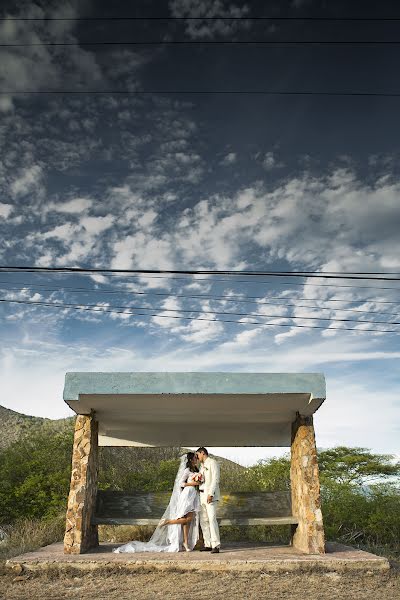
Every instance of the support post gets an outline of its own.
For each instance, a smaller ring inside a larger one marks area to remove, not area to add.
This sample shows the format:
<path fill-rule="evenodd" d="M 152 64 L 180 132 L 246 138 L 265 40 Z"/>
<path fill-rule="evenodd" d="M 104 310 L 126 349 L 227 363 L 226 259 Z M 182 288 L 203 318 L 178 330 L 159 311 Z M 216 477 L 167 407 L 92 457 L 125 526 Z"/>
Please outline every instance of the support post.
<path fill-rule="evenodd" d="M 319 474 L 315 436 L 312 416 L 303 417 L 298 412 L 292 426 L 291 451 L 291 468 L 290 472 L 291 482 L 292 512 L 299 520 L 292 537 L 292 544 L 297 550 L 310 554 L 325 554 L 324 528 L 321 508 Z"/>
<path fill-rule="evenodd" d="M 98 461 L 98 424 L 93 413 L 89 415 L 78 415 L 76 419 L 72 458 L 72 468 L 70 489 L 66 517 L 66 530 L 64 538 L 64 554 L 81 554 L 94 547 L 98 546 L 98 527 L 90 522 L 95 508 L 97 489 Z"/>

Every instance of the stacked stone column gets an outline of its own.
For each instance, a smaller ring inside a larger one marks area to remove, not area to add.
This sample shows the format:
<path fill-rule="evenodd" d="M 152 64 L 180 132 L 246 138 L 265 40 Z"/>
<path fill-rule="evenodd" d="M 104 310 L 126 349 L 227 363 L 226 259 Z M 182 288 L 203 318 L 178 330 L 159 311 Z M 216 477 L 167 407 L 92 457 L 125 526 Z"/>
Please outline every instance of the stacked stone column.
<path fill-rule="evenodd" d="M 71 482 L 66 517 L 66 530 L 64 540 L 64 553 L 69 554 L 81 554 L 94 547 L 98 546 L 98 535 L 97 526 L 91 523 L 95 508 L 97 489 L 98 463 L 98 424 L 93 413 L 90 415 L 78 415 L 75 424 L 74 442 L 73 446 Z"/>
<path fill-rule="evenodd" d="M 291 482 L 292 512 L 299 520 L 298 524 L 293 533 L 292 544 L 297 550 L 310 554 L 321 554 L 325 552 L 324 531 L 321 507 L 319 475 L 313 420 L 313 416 L 305 417 L 297 414 L 296 419 L 292 424 L 291 457 Z"/>

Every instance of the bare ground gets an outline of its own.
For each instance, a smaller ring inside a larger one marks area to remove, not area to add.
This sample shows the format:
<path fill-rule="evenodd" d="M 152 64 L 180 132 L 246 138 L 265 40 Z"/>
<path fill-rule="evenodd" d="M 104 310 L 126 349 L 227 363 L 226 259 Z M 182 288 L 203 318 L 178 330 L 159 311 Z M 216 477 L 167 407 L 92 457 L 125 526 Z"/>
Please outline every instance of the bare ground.
<path fill-rule="evenodd" d="M 172 572 L 152 572 L 85 574 L 80 577 L 53 574 L 25 575 L 16 576 L 9 573 L 0 576 L 0 600 L 58 600 L 62 599 L 97 600 L 153 600 L 158 598 L 178 600 L 200 600 L 219 598 L 234 600 L 272 599 L 281 600 L 400 600 L 400 569 L 395 566 L 387 573 L 342 574 L 334 573 L 281 574 L 196 572 L 192 573 Z"/>

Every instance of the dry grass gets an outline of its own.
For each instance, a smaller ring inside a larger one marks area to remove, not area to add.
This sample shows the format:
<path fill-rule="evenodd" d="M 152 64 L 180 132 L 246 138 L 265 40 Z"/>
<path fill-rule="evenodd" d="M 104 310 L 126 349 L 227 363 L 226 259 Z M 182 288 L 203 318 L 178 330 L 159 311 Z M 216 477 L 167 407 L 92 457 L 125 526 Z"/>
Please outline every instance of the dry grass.
<path fill-rule="evenodd" d="M 188 597 L 201 600 L 227 596 L 233 600 L 258 600 L 262 598 L 273 600 L 300 600 L 306 597 L 310 600 L 373 600 L 400 600 L 400 571 L 394 567 L 388 574 L 354 574 L 340 575 L 336 573 L 298 575 L 283 573 L 278 575 L 238 573 L 193 573 L 188 577 L 188 573 L 130 573 L 78 574 L 50 576 L 27 575 L 17 576 L 4 568 L 5 559 L 63 539 L 65 516 L 61 515 L 50 521 L 22 519 L 9 528 L 7 540 L 0 544 L 0 598 L 7 600 L 43 600 L 44 595 L 54 600 L 67 598 L 109 600 L 152 600 L 159 597 L 164 599 L 183 600 Z M 125 543 L 131 539 L 146 540 L 152 534 L 153 527 L 111 526 L 100 526 L 99 533 L 100 540 Z M 231 535 L 239 533 L 232 531 Z"/>
<path fill-rule="evenodd" d="M 17 521 L 11 526 L 3 528 L 7 534 L 6 540 L 0 542 L 0 561 L 34 550 L 46 545 L 63 540 L 65 524 L 65 515 L 63 513 L 51 520 L 31 519 L 22 519 Z M 289 526 L 268 527 L 264 526 L 244 527 L 232 527 L 222 527 L 221 532 L 222 541 L 243 541 L 266 542 L 288 544 L 290 534 Z M 118 543 L 122 544 L 132 540 L 147 541 L 151 536 L 154 530 L 154 526 L 137 526 L 121 525 L 117 526 L 105 525 L 99 525 L 99 538 L 100 542 Z M 400 559 L 400 552 L 391 547 L 382 545 L 350 544 L 372 553 L 386 557 L 398 563 Z M 347 540 L 336 540 L 349 544 Z"/>
<path fill-rule="evenodd" d="M 63 514 L 50 520 L 34 519 L 27 518 L 18 520 L 11 526 L 2 528 L 6 531 L 6 539 L 0 542 L 0 559 L 4 560 L 17 555 L 34 550 L 40 547 L 62 540 L 64 534 L 65 524 L 65 515 Z"/>
<path fill-rule="evenodd" d="M 100 525 L 98 529 L 99 533 L 99 542 L 120 543 L 125 543 L 132 540 L 143 541 L 148 541 L 154 530 L 154 526 L 140 526 L 120 525 L 116 526 L 112 525 Z"/>
<path fill-rule="evenodd" d="M 394 571 L 386 574 L 353 574 L 341 575 L 337 573 L 299 575 L 288 573 L 273 574 L 255 573 L 183 573 L 170 572 L 156 573 L 139 573 L 121 573 L 103 576 L 90 573 L 76 577 L 62 576 L 55 578 L 20 576 L 20 578 L 10 576 L 2 578 L 0 597 L 6 600 L 41 600 L 45 597 L 55 600 L 67 599 L 88 600 L 152 600 L 159 598 L 166 600 L 209 600 L 221 597 L 233 600 L 305 600 L 387 600 L 400 600 L 400 579 Z"/>

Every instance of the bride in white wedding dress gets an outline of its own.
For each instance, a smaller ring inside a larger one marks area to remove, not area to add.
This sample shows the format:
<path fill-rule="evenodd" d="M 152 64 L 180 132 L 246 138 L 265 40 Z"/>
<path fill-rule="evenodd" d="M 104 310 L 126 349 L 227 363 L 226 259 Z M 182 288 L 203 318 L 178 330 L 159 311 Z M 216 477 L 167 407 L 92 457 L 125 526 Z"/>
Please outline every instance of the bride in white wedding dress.
<path fill-rule="evenodd" d="M 178 552 L 182 550 L 191 551 L 197 543 L 199 535 L 199 517 L 200 505 L 198 487 L 201 482 L 201 477 L 198 472 L 196 453 L 190 452 L 181 457 L 180 465 L 175 480 L 173 491 L 168 505 L 156 529 L 148 542 L 132 541 L 112 550 L 117 553 L 130 552 Z"/>

